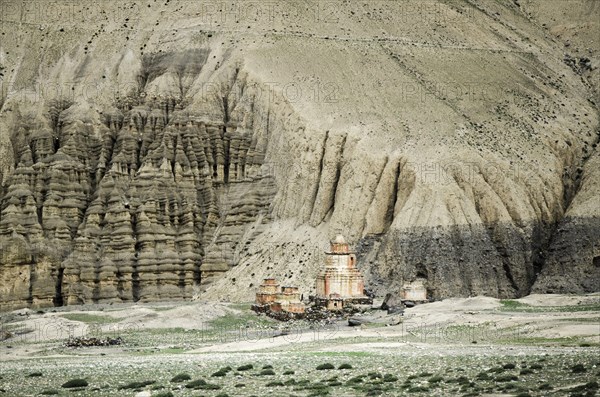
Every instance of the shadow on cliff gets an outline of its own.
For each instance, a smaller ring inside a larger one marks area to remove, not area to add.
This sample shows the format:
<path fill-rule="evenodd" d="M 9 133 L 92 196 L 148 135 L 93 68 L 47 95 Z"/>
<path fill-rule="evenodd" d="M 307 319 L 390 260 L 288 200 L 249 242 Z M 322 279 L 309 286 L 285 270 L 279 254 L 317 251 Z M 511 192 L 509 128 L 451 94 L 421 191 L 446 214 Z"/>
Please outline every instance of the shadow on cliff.
<path fill-rule="evenodd" d="M 367 279 L 367 286 L 377 293 L 398 292 L 404 284 L 420 278 L 425 279 L 429 296 L 434 299 L 461 296 L 483 295 L 501 298 L 521 297 L 530 293 L 584 293 L 600 291 L 600 219 L 593 217 L 569 217 L 556 224 L 545 224 L 534 222 L 518 227 L 511 223 L 498 223 L 484 226 L 478 225 L 439 227 L 420 227 L 391 231 L 386 234 L 367 236 L 357 244 L 358 262 Z"/>

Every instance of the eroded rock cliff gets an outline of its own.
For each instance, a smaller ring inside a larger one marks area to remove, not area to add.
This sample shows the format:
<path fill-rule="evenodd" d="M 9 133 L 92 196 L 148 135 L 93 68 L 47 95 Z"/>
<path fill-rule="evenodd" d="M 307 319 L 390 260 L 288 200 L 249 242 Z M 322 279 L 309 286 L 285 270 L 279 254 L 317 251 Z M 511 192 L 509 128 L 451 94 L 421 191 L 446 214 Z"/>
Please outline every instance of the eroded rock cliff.
<path fill-rule="evenodd" d="M 583 71 L 564 59 L 563 45 L 531 10 L 512 2 L 429 1 L 425 2 L 294 2 L 263 5 L 234 2 L 225 9 L 200 7 L 196 2 L 145 2 L 78 6 L 57 3 L 63 17 L 47 18 L 43 7 L 11 2 L 1 28 L 0 61 L 3 67 L 0 124 L 1 177 L 0 250 L 0 308 L 120 301 L 204 298 L 250 299 L 261 278 L 273 275 L 310 293 L 329 237 L 342 233 L 354 243 L 368 288 L 380 293 L 401 288 L 402 283 L 423 277 L 431 297 L 483 294 L 509 298 L 531 292 L 596 291 L 600 281 L 600 219 L 598 159 L 599 119 L 594 78 L 598 60 L 596 51 Z"/>

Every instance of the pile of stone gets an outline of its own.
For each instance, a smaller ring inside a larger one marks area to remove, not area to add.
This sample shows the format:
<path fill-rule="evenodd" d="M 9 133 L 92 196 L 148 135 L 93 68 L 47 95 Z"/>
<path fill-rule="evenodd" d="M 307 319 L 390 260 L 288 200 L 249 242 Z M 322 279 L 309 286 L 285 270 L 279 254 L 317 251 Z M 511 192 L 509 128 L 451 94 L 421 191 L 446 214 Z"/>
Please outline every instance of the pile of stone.
<path fill-rule="evenodd" d="M 123 339 L 120 337 L 112 338 L 108 337 L 104 338 L 88 337 L 72 337 L 74 338 L 69 338 L 65 344 L 66 347 L 70 347 L 79 348 L 83 347 L 106 346 L 111 346 L 120 345 L 124 343 Z"/>

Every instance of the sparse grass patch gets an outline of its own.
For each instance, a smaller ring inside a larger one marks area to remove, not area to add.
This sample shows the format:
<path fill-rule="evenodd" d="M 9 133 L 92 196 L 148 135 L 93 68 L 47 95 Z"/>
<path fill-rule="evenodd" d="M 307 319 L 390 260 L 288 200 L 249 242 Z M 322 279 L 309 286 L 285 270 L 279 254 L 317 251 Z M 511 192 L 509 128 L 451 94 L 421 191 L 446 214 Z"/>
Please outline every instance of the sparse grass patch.
<path fill-rule="evenodd" d="M 583 373 L 587 371 L 584 365 L 580 364 L 575 364 L 571 369 L 573 373 Z"/>
<path fill-rule="evenodd" d="M 237 369 L 237 371 L 245 371 L 253 369 L 255 367 L 251 364 L 244 364 L 246 365 L 239 366 Z"/>
<path fill-rule="evenodd" d="M 185 387 L 188 388 L 193 389 L 200 386 L 205 385 L 206 385 L 207 382 L 202 379 L 198 379 L 196 380 L 195 380 L 186 384 Z"/>
<path fill-rule="evenodd" d="M 507 299 L 505 300 L 501 300 L 500 303 L 502 305 L 500 309 L 502 310 L 509 311 L 521 309 L 527 307 L 531 307 L 530 305 L 516 301 L 516 300 Z"/>
<path fill-rule="evenodd" d="M 460 377 L 453 379 L 452 379 L 447 382 L 452 383 L 456 383 L 460 385 L 470 384 L 470 380 L 466 377 L 464 376 L 460 376 Z"/>
<path fill-rule="evenodd" d="M 191 376 L 189 374 L 185 373 L 180 373 L 172 378 L 170 381 L 171 382 L 181 382 L 191 380 Z"/>
<path fill-rule="evenodd" d="M 135 352 L 146 348 L 128 344 L 118 352 L 107 352 L 108 357 L 100 358 L 92 354 L 81 357 L 82 352 L 70 352 L 60 346 L 58 342 L 52 342 L 57 349 L 48 350 L 48 355 L 32 365 L 31 359 L 1 360 L 0 369 L 2 387 L 6 396 L 26 395 L 39 396 L 42 390 L 54 388 L 60 390 L 59 395 L 95 397 L 134 396 L 139 390 L 116 390 L 120 386 L 137 380 L 156 379 L 157 383 L 142 388 L 155 396 L 159 393 L 183 397 L 214 397 L 224 391 L 233 397 L 240 396 L 306 397 L 312 395 L 368 397 L 366 395 L 383 396 L 448 397 L 452 396 L 513 395 L 528 393 L 535 397 L 550 396 L 592 395 L 598 391 L 570 391 L 570 389 L 594 380 L 600 368 L 594 366 L 599 360 L 593 349 L 555 347 L 551 349 L 531 347 L 523 357 L 515 347 L 498 348 L 466 345 L 451 347 L 452 354 L 443 354 L 445 347 L 428 345 L 416 347 L 409 346 L 403 352 L 375 352 L 361 356 L 339 355 L 335 356 L 311 355 L 311 349 L 327 347 L 323 340 L 321 345 L 311 342 L 310 346 L 291 351 L 275 346 L 262 352 L 254 351 L 219 354 L 212 352 L 206 355 L 200 352 L 185 356 L 157 354 L 155 347 L 153 354 L 140 358 Z M 81 377 L 89 381 L 89 386 L 74 393 L 69 389 L 61 389 L 60 384 L 66 380 Z M 183 346 L 186 350 L 197 349 L 192 341 L 163 339 L 161 346 Z M 334 370 L 317 371 L 316 367 L 324 362 L 336 365 Z M 270 366 L 275 376 L 260 376 L 263 365 Z M 517 376 L 519 380 L 499 382 L 495 378 L 508 375 Z M 583 365 L 587 372 L 574 374 L 571 369 L 577 364 Z M 36 371 L 43 372 L 43 378 L 27 378 L 28 374 Z M 204 379 L 195 387 L 184 387 L 198 377 Z M 211 373 L 220 370 L 228 374 L 224 377 L 210 377 Z M 182 376 L 177 384 L 169 381 L 182 374 L 190 374 L 192 379 Z M 361 337 L 351 336 L 353 343 L 364 343 Z M 63 355 L 63 351 L 78 357 L 73 361 Z M 251 363 L 253 368 L 243 371 L 235 371 L 246 366 Z M 506 363 L 514 363 L 516 368 L 504 369 Z M 349 363 L 354 368 L 343 370 L 343 363 Z M 418 377 L 424 373 L 434 373 L 428 377 Z M 1 346 L 3 352 L 11 353 L 10 349 Z M 489 368 L 497 368 L 498 372 L 487 372 Z M 22 351 L 29 347 L 14 345 Z M 541 385 L 550 381 L 549 389 Z M 157 386 L 164 389 L 154 391 Z"/>
<path fill-rule="evenodd" d="M 76 378 L 77 379 L 72 379 L 66 382 L 61 385 L 62 388 L 73 388 L 86 387 L 88 386 L 88 382 L 84 379 Z"/>
<path fill-rule="evenodd" d="M 551 390 L 554 388 L 548 383 L 544 383 L 538 387 L 538 390 L 542 391 L 546 391 Z"/>
<path fill-rule="evenodd" d="M 61 315 L 61 317 L 68 319 L 68 320 L 94 324 L 106 324 L 115 323 L 120 321 L 120 319 L 111 317 L 112 316 L 101 315 L 82 313 L 66 313 Z"/>
<path fill-rule="evenodd" d="M 258 374 L 261 376 L 268 376 L 275 375 L 275 372 L 271 369 L 264 369 Z"/>
<path fill-rule="evenodd" d="M 415 386 L 409 387 L 407 391 L 411 393 L 420 392 L 425 392 L 429 391 L 429 388 L 425 386 L 417 386 L 419 385 Z"/>
<path fill-rule="evenodd" d="M 283 382 L 279 381 L 272 381 L 268 383 L 265 385 L 268 387 L 281 387 L 285 386 Z"/>
<path fill-rule="evenodd" d="M 536 313 L 553 312 L 570 312 L 568 313 L 577 312 L 600 311 L 600 304 L 595 303 L 582 305 L 549 306 L 534 306 L 514 300 L 500 300 L 501 305 L 500 310 L 503 311 L 526 312 Z"/>
<path fill-rule="evenodd" d="M 216 373 L 211 374 L 211 377 L 223 377 L 227 375 L 227 373 L 231 372 L 232 370 L 233 369 L 229 366 L 228 366 L 220 368 L 218 371 L 214 372 Z"/>
<path fill-rule="evenodd" d="M 250 328 L 257 327 L 266 326 L 275 322 L 276 321 L 264 316 L 258 317 L 254 312 L 248 311 L 243 311 L 240 313 L 231 313 L 217 318 L 209 322 L 210 328 L 221 331 L 235 331 L 243 328 L 250 327 Z"/>
<path fill-rule="evenodd" d="M 323 363 L 325 364 L 321 364 L 316 367 L 317 370 L 328 370 L 335 369 L 335 366 L 333 364 L 329 363 Z"/>
<path fill-rule="evenodd" d="M 399 380 L 400 379 L 396 376 L 391 374 L 385 374 L 383 378 L 383 381 L 389 383 L 395 382 Z"/>
<path fill-rule="evenodd" d="M 309 391 L 311 396 L 325 396 L 330 394 L 330 390 L 328 385 L 320 382 L 310 383 L 301 385 L 297 384 L 298 387 L 293 390 L 302 390 Z"/>
<path fill-rule="evenodd" d="M 353 377 L 348 380 L 347 383 L 350 384 L 358 384 L 363 382 L 365 375 L 360 375 Z"/>
<path fill-rule="evenodd" d="M 156 381 L 152 380 L 146 380 L 148 381 L 144 381 L 138 382 L 140 381 L 134 381 L 124 385 L 118 387 L 118 390 L 135 389 L 140 389 L 145 387 L 146 386 L 156 383 Z"/>
<path fill-rule="evenodd" d="M 38 371 L 30 373 L 26 376 L 29 377 L 41 377 L 43 376 L 42 372 L 36 372 Z"/>
<path fill-rule="evenodd" d="M 196 390 L 218 390 L 222 388 L 220 385 L 209 383 L 205 383 L 204 385 L 200 385 L 194 388 Z"/>
<path fill-rule="evenodd" d="M 347 363 L 344 363 L 340 365 L 339 364 L 338 369 L 343 370 L 347 369 L 351 369 L 353 368 L 351 364 Z"/>
<path fill-rule="evenodd" d="M 46 389 L 39 393 L 42 395 L 58 395 L 59 393 L 59 391 L 55 389 Z"/>
<path fill-rule="evenodd" d="M 503 382 L 518 381 L 518 377 L 514 375 L 503 375 L 495 378 L 496 381 L 499 382 Z"/>
<path fill-rule="evenodd" d="M 578 393 L 587 392 L 592 396 L 594 396 L 596 391 L 599 389 L 599 385 L 597 381 L 591 381 L 587 383 L 586 384 L 574 387 L 569 390 L 572 393 Z"/>

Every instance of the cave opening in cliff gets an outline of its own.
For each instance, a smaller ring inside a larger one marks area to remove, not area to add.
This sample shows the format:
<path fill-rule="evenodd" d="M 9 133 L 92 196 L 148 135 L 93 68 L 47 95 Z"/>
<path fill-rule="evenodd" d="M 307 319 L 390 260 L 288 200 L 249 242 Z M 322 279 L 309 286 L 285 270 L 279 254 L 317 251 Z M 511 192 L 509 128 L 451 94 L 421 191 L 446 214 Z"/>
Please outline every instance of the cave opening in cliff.
<path fill-rule="evenodd" d="M 597 256 L 593 258 L 593 263 L 594 267 L 596 267 L 600 268 L 600 256 Z"/>
<path fill-rule="evenodd" d="M 421 279 L 428 280 L 428 271 L 425 265 L 421 263 L 418 263 L 416 266 L 416 278 Z"/>

